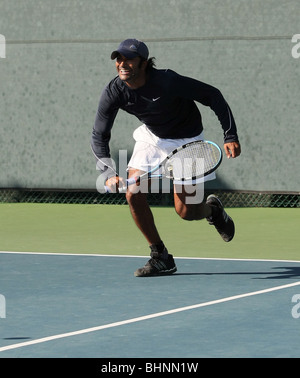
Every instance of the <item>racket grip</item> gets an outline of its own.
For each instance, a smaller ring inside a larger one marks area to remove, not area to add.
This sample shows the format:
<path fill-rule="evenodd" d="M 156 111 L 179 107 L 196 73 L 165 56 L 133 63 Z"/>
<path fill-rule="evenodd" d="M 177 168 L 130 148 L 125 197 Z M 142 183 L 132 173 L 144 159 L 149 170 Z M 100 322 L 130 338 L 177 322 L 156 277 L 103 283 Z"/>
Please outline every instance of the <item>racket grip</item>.
<path fill-rule="evenodd" d="M 134 184 L 138 181 L 137 180 L 135 177 L 131 177 L 133 178 L 130 178 L 126 180 L 127 184 L 127 186 Z M 119 193 L 123 193 L 127 191 L 127 187 L 126 186 L 124 187 L 120 187 L 118 190 Z M 108 186 L 104 186 L 104 189 L 106 193 L 111 193 L 111 191 L 109 187 Z"/>
<path fill-rule="evenodd" d="M 137 183 L 136 182 L 136 179 L 134 178 L 130 178 L 126 180 L 126 182 L 127 184 L 128 185 L 124 187 L 119 187 L 118 191 L 119 193 L 123 193 L 127 192 L 127 187 L 128 186 L 133 184 Z"/>
<path fill-rule="evenodd" d="M 120 188 L 120 186 L 118 192 L 121 193 L 126 193 L 127 191 L 127 186 L 134 184 L 136 184 L 136 179 L 135 177 L 131 177 L 131 178 L 126 180 L 127 185 Z"/>
<path fill-rule="evenodd" d="M 138 180 L 134 177 L 132 177 L 126 180 L 127 181 L 127 185 L 131 185 L 136 183 L 137 181 Z"/>
<path fill-rule="evenodd" d="M 118 189 L 118 193 L 125 193 L 127 191 L 127 187 L 121 187 Z M 108 186 L 104 186 L 104 189 L 106 193 L 112 193 L 109 187 Z"/>
<path fill-rule="evenodd" d="M 126 193 L 127 191 L 127 187 L 126 186 L 124 187 L 119 187 L 118 192 L 119 193 Z"/>

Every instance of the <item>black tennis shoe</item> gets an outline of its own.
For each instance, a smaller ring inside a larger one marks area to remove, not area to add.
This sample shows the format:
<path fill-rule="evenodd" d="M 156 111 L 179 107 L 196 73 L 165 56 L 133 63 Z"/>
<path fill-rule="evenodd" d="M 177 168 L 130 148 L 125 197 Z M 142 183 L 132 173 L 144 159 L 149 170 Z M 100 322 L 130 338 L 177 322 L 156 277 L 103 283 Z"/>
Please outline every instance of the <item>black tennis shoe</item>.
<path fill-rule="evenodd" d="M 158 256 L 153 257 L 146 263 L 144 267 L 137 269 L 134 273 L 135 276 L 138 277 L 158 276 L 163 275 L 170 275 L 176 272 L 177 268 L 174 260 L 172 255 L 168 253 L 168 258 L 166 259 L 159 258 Z"/>
<path fill-rule="evenodd" d="M 220 202 L 219 198 L 212 194 L 207 197 L 206 204 L 210 205 L 213 209 L 213 216 L 206 218 L 210 225 L 214 225 L 216 229 L 219 233 L 224 241 L 227 242 L 231 241 L 233 239 L 235 232 L 235 228 L 234 223 L 232 219 L 225 211 L 221 201 Z"/>

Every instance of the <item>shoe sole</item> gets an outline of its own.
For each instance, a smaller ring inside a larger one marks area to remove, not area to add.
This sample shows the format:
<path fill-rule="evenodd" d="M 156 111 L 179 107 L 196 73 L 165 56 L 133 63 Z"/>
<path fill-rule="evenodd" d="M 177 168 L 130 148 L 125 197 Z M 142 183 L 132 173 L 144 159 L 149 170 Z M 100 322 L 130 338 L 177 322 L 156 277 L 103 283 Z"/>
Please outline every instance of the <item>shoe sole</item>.
<path fill-rule="evenodd" d="M 166 271 L 160 271 L 153 273 L 143 274 L 139 274 L 139 272 L 134 272 L 134 276 L 137 277 L 144 277 L 157 276 L 170 275 L 176 272 L 177 271 L 177 267 L 176 267 Z"/>

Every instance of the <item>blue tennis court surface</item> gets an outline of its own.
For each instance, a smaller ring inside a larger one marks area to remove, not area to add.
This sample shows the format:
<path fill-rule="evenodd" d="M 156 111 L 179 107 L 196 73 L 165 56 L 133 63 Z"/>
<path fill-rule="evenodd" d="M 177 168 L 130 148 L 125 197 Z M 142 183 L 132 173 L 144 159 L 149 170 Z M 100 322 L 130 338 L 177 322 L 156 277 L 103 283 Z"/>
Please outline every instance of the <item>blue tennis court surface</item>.
<path fill-rule="evenodd" d="M 298 310 L 297 293 L 300 297 L 300 262 L 286 261 L 175 258 L 178 270 L 174 275 L 168 276 L 141 278 L 134 277 L 133 272 L 147 261 L 148 257 L 122 256 L 51 254 L 0 252 L 0 293 L 2 298 L 0 324 L 0 357 L 5 358 L 21 357 L 26 358 L 169 358 L 264 358 L 300 358 L 300 346 L 298 337 L 300 326 L 300 309 Z"/>

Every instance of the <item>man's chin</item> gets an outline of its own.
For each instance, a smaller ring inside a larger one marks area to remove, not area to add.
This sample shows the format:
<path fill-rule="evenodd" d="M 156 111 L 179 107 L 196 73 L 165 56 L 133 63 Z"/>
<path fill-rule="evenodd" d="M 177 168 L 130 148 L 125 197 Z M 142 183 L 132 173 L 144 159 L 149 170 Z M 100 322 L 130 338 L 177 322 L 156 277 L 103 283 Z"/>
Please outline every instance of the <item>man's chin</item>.
<path fill-rule="evenodd" d="M 118 74 L 120 79 L 123 80 L 124 80 L 128 79 L 129 76 L 124 74 L 119 74 L 121 73 Z"/>

